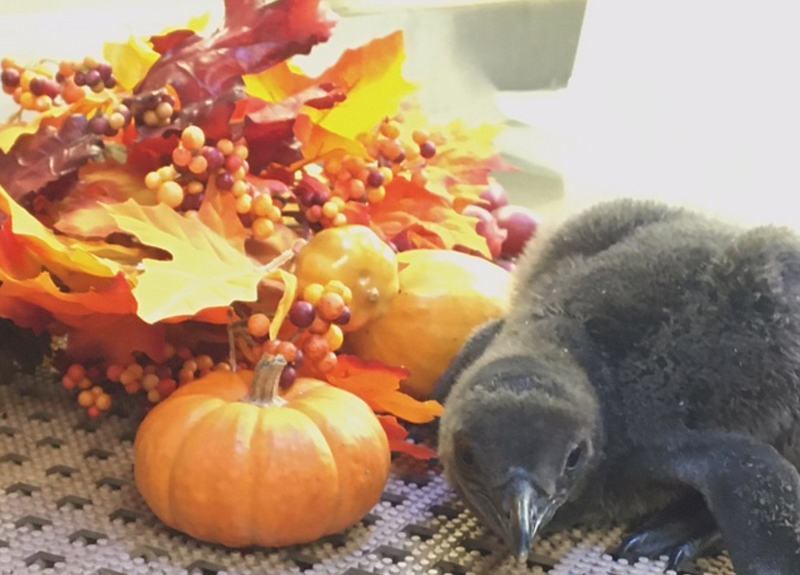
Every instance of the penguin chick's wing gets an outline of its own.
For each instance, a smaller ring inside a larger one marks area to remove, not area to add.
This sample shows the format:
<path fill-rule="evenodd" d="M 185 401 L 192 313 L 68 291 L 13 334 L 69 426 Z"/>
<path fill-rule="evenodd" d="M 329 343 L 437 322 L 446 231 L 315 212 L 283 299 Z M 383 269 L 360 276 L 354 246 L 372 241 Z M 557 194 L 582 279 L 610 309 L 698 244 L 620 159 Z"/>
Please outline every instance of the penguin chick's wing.
<path fill-rule="evenodd" d="M 679 431 L 664 436 L 633 452 L 618 476 L 621 486 L 626 485 L 629 479 L 662 483 L 676 482 L 690 486 L 702 494 L 720 529 L 737 575 L 800 574 L 800 473 L 772 447 L 747 436 L 718 431 Z"/>

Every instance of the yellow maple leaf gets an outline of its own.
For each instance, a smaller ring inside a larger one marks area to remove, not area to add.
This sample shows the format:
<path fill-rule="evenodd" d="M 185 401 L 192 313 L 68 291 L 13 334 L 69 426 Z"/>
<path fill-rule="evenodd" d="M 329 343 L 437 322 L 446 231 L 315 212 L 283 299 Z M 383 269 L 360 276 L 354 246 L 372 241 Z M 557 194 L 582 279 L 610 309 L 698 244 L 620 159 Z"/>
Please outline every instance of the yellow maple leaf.
<path fill-rule="evenodd" d="M 148 324 L 175 317 L 191 317 L 205 309 L 226 306 L 235 301 L 256 301 L 258 283 L 270 269 L 256 264 L 245 255 L 231 246 L 225 238 L 214 232 L 198 219 L 185 218 L 166 205 L 142 206 L 131 200 L 118 204 L 103 204 L 103 208 L 115 221 L 119 229 L 136 237 L 141 243 L 167 251 L 173 258 L 168 261 L 145 259 L 142 264 L 143 273 L 139 276 L 133 293 L 138 305 L 138 315 Z"/>
<path fill-rule="evenodd" d="M 359 48 L 346 50 L 334 65 L 317 78 L 310 78 L 288 63 L 283 63 L 257 75 L 245 77 L 245 85 L 249 94 L 269 102 L 280 102 L 313 85 L 332 84 L 346 96 L 345 100 L 328 109 L 321 110 L 306 105 L 302 114 L 308 118 L 308 123 L 297 126 L 295 134 L 302 145 L 304 157 L 308 160 L 316 160 L 335 149 L 346 149 L 347 153 L 365 156 L 366 152 L 356 137 L 370 130 L 383 119 L 396 113 L 403 99 L 416 90 L 416 86 L 403 78 L 402 69 L 405 58 L 403 32 L 399 30 L 391 35 L 374 40 Z"/>

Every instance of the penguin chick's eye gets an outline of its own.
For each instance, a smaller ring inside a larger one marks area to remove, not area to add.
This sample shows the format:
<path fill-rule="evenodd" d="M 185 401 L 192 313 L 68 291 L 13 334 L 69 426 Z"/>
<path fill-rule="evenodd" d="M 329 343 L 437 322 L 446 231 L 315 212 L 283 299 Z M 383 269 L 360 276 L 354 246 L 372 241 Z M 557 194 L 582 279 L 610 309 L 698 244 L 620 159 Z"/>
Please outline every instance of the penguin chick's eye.
<path fill-rule="evenodd" d="M 584 451 L 585 445 L 581 443 L 573 449 L 567 457 L 564 467 L 565 471 L 569 472 L 573 471 L 580 466 L 583 458 Z"/>
<path fill-rule="evenodd" d="M 474 466 L 475 461 L 474 451 L 471 446 L 463 439 L 459 438 L 456 444 L 456 453 L 461 463 L 468 467 Z"/>

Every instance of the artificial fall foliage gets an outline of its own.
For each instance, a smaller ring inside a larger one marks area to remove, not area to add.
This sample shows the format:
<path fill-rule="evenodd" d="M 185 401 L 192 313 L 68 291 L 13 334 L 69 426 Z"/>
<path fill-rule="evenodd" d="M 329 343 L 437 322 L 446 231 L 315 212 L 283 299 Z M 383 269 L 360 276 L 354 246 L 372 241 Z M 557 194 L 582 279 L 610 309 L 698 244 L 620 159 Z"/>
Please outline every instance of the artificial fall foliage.
<path fill-rule="evenodd" d="M 96 416 L 101 410 L 85 392 L 122 383 L 128 393 L 143 392 L 155 404 L 180 385 L 226 362 L 231 353 L 225 330 L 237 326 L 239 362 L 252 365 L 261 353 L 296 355 L 296 372 L 311 372 L 361 397 L 381 418 L 393 449 L 421 457 L 433 456 L 427 448 L 409 444 L 399 420 L 425 424 L 443 412 L 435 401 L 419 401 L 399 391 L 404 369 L 340 354 L 342 316 L 298 326 L 296 304 L 312 297 L 299 291 L 291 262 L 306 241 L 324 228 L 349 224 L 365 225 L 398 250 L 417 248 L 459 250 L 491 259 L 486 238 L 476 231 L 477 218 L 460 213 L 464 207 L 478 203 L 495 170 L 509 169 L 492 149 L 495 127 L 470 128 L 460 122 L 432 127 L 412 98 L 415 87 L 403 77 L 403 34 L 398 32 L 347 52 L 320 77 L 309 77 L 291 60 L 330 38 L 335 22 L 320 0 L 225 0 L 226 17 L 220 28 L 204 36 L 205 18 L 146 40 L 135 38 L 105 46 L 105 61 L 64 62 L 55 70 L 3 60 L 3 89 L 21 108 L 0 130 L 0 316 L 38 334 L 65 335 L 65 386 L 83 391 L 78 402 Z M 313 341 L 301 363 L 294 341 Z M 331 284 L 325 293 L 347 295 L 346 287 Z M 317 304 L 319 313 L 334 299 Z"/>

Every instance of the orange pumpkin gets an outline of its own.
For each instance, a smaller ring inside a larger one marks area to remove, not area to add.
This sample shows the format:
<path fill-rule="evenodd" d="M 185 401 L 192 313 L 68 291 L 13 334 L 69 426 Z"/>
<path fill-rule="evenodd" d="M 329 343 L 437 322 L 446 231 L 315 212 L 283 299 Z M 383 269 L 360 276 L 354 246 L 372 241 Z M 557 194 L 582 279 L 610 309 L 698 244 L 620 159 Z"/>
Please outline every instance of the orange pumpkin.
<path fill-rule="evenodd" d="M 358 522 L 378 502 L 388 477 L 390 457 L 387 437 L 373 412 L 359 397 L 315 379 L 299 378 L 283 395 L 278 395 L 278 383 L 285 361 L 280 356 L 269 361 L 262 360 L 254 371 L 214 372 L 179 389 L 149 413 L 138 430 L 134 447 L 135 482 L 144 500 L 162 522 L 197 539 L 233 547 L 256 545 L 274 547 L 305 543 L 342 530 Z"/>
<path fill-rule="evenodd" d="M 390 365 L 407 367 L 411 375 L 401 383 L 401 389 L 420 400 L 429 398 L 437 381 L 474 330 L 485 322 L 503 315 L 508 310 L 511 288 L 511 276 L 506 270 L 485 259 L 459 252 L 446 250 L 420 249 L 398 253 L 400 291 L 384 314 L 361 329 L 348 335 L 347 341 L 348 351 L 364 359 L 378 360 Z"/>
<path fill-rule="evenodd" d="M 296 257 L 294 273 L 297 277 L 300 294 L 309 284 L 318 283 L 323 285 L 332 280 L 339 280 L 352 291 L 351 320 L 341 328 L 345 331 L 352 331 L 359 328 L 385 311 L 399 290 L 398 280 L 397 259 L 392 249 L 369 228 L 361 225 L 347 225 L 339 227 L 328 228 L 316 234 Z"/>

